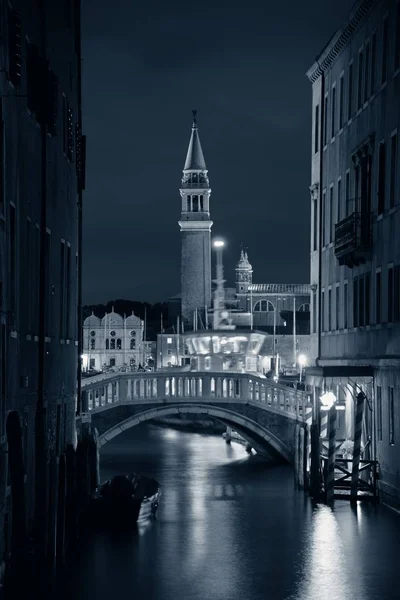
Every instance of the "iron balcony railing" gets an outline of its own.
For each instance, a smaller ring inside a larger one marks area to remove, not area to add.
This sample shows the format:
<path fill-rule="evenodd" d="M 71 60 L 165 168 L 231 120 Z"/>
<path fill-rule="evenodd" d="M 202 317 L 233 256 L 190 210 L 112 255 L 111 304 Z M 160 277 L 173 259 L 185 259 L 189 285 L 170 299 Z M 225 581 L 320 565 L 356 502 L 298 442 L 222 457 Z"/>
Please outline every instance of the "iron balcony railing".
<path fill-rule="evenodd" d="M 354 212 L 335 225 L 335 255 L 341 264 L 347 264 L 350 257 L 352 263 L 357 264 L 362 261 L 363 256 L 371 249 L 372 243 L 372 230 L 371 225 L 372 219 L 370 213 Z"/>
<path fill-rule="evenodd" d="M 208 189 L 209 187 L 209 181 L 205 180 L 201 181 L 195 182 L 181 182 L 181 189 Z"/>

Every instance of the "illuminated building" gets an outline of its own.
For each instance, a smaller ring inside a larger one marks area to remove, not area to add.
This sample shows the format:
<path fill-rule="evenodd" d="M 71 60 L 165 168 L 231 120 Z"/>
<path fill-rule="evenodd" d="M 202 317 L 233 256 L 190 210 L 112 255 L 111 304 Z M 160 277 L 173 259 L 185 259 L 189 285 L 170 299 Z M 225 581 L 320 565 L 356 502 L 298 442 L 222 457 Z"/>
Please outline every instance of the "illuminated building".
<path fill-rule="evenodd" d="M 346 402 L 346 422 L 349 439 L 354 435 L 354 396 L 362 389 L 367 396 L 369 408 L 365 410 L 362 442 L 366 449 L 362 458 L 377 458 L 380 466 L 379 493 L 384 500 L 400 509 L 400 401 L 400 219 L 399 166 L 400 4 L 386 0 L 358 0 L 342 29 L 336 32 L 307 73 L 312 86 L 311 227 L 311 330 L 312 352 L 315 366 L 307 372 L 307 382 L 313 386 L 316 402 L 324 389 L 332 390 L 341 401 Z"/>
<path fill-rule="evenodd" d="M 136 370 L 146 362 L 146 352 L 144 338 L 144 321 L 133 314 L 124 318 L 113 310 L 101 319 L 93 314 L 86 318 L 83 325 L 83 370 L 95 370 L 100 371 L 108 369 L 116 369 L 127 368 L 131 370 Z"/>

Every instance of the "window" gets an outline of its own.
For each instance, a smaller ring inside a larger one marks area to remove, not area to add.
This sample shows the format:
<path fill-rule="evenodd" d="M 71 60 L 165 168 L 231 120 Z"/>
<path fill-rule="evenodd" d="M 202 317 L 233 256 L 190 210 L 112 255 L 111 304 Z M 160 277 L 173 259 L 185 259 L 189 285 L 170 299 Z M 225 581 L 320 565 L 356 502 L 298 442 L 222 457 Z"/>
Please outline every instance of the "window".
<path fill-rule="evenodd" d="M 318 104 L 315 108 L 315 112 L 314 131 L 314 151 L 316 154 L 319 150 L 319 106 Z"/>
<path fill-rule="evenodd" d="M 169 337 L 167 339 L 167 344 L 172 344 L 172 339 L 173 338 Z"/>
<path fill-rule="evenodd" d="M 356 211 L 357 202 L 360 197 L 360 167 L 358 164 L 354 169 L 354 191 L 355 197 L 354 202 L 353 211 Z"/>
<path fill-rule="evenodd" d="M 63 138 L 64 154 L 71 163 L 73 159 L 74 145 L 74 135 L 73 116 L 73 112 L 71 107 L 64 94 L 63 99 Z"/>
<path fill-rule="evenodd" d="M 10 203 L 10 255 L 10 263 L 9 261 L 10 269 L 10 309 L 13 314 L 16 309 L 16 246 L 17 242 L 16 237 L 16 209 L 14 205 Z"/>
<path fill-rule="evenodd" d="M 205 359 L 205 369 L 208 370 L 211 368 L 211 358 L 210 356 L 206 356 Z"/>
<path fill-rule="evenodd" d="M 349 70 L 348 89 L 348 120 L 351 119 L 353 110 L 353 97 L 352 99 L 353 93 L 353 65 L 352 62 L 349 66 Z"/>
<path fill-rule="evenodd" d="M 109 339 L 106 339 L 106 350 L 110 349 L 109 348 Z"/>
<path fill-rule="evenodd" d="M 50 275 L 51 261 L 51 234 L 49 230 L 46 230 L 45 245 L 45 257 L 46 261 L 45 272 L 45 280 L 46 282 L 45 287 L 46 293 L 45 306 L 46 322 L 45 320 L 46 335 L 50 337 L 50 333 L 52 324 L 52 300 Z"/>
<path fill-rule="evenodd" d="M 346 173 L 345 190 L 345 217 L 349 216 L 350 212 L 350 173 L 348 172 Z"/>
<path fill-rule="evenodd" d="M 386 17 L 383 22 L 382 43 L 382 53 L 381 76 L 381 84 L 385 83 L 387 79 L 387 66 L 388 44 L 388 18 Z"/>
<path fill-rule="evenodd" d="M 378 214 L 383 214 L 385 207 L 385 174 L 386 158 L 386 154 L 385 143 L 381 142 L 379 145 L 378 164 L 379 173 L 378 174 Z"/>
<path fill-rule="evenodd" d="M 397 134 L 394 134 L 391 139 L 391 146 L 390 169 L 390 208 L 394 207 L 396 203 L 396 174 L 397 168 L 396 170 L 397 162 Z"/>
<path fill-rule="evenodd" d="M 317 300 L 316 291 L 312 291 L 312 310 L 313 308 L 312 317 L 312 332 L 315 333 L 317 332 L 316 322 L 317 308 Z"/>
<path fill-rule="evenodd" d="M 90 340 L 90 349 L 93 350 L 95 349 L 95 344 L 96 340 L 93 338 L 91 339 Z"/>
<path fill-rule="evenodd" d="M 133 338 L 131 338 L 130 341 L 130 349 L 132 350 L 136 348 L 136 340 Z"/>
<path fill-rule="evenodd" d="M 198 197 L 199 196 L 195 195 L 193 197 L 193 212 L 198 212 L 199 210 L 199 206 Z"/>
<path fill-rule="evenodd" d="M 328 331 L 331 331 L 332 329 L 332 291 L 330 288 L 328 291 Z"/>
<path fill-rule="evenodd" d="M 380 385 L 376 385 L 377 414 L 377 441 L 382 441 L 382 389 Z"/>
<path fill-rule="evenodd" d="M 343 325 L 344 329 L 348 329 L 348 284 L 349 283 L 345 282 L 343 288 Z"/>
<path fill-rule="evenodd" d="M 337 223 L 340 222 L 341 218 L 341 205 L 342 201 L 341 184 L 341 179 L 339 179 L 337 183 L 337 217 L 336 219 Z"/>
<path fill-rule="evenodd" d="M 26 283 L 26 297 L 31 299 L 32 293 L 32 268 L 31 264 L 32 260 L 32 254 L 31 250 L 32 244 L 32 225 L 31 221 L 28 217 L 26 220 L 26 232 L 25 253 L 26 259 L 25 268 L 25 272 L 21 273 L 25 279 Z M 30 332 L 32 325 L 32 308 L 31 301 L 29 301 L 26 306 L 27 326 L 27 331 Z M 0 304 L 1 306 L 1 299 Z"/>
<path fill-rule="evenodd" d="M 374 93 L 375 91 L 375 84 L 376 62 L 376 34 L 374 33 L 372 37 L 371 44 L 371 61 L 370 82 L 370 93 L 371 97 Z"/>
<path fill-rule="evenodd" d="M 109 366 L 111 367 L 115 367 L 116 361 L 116 359 L 114 358 L 110 358 L 109 362 Z"/>
<path fill-rule="evenodd" d="M 328 97 L 326 94 L 325 98 L 325 102 L 324 119 L 323 139 L 323 143 L 324 147 L 327 144 L 328 140 Z"/>
<path fill-rule="evenodd" d="M 366 325 L 370 325 L 370 305 L 371 281 L 371 277 L 369 273 L 365 275 L 365 323 Z"/>
<path fill-rule="evenodd" d="M 329 225 L 328 223 L 329 231 L 329 243 L 333 242 L 334 236 L 334 219 L 333 215 L 334 203 L 334 191 L 333 184 L 330 188 L 329 210 Z"/>
<path fill-rule="evenodd" d="M 322 332 L 325 331 L 325 294 L 324 290 L 322 290 L 321 295 L 321 310 L 320 308 L 321 316 L 320 314 L 321 322 L 321 330 Z"/>
<path fill-rule="evenodd" d="M 343 74 L 340 78 L 339 97 L 339 129 L 343 129 L 344 109 L 344 77 Z"/>
<path fill-rule="evenodd" d="M 130 332 L 130 336 L 132 337 L 136 337 L 136 332 L 135 330 L 131 330 Z"/>
<path fill-rule="evenodd" d="M 358 314 L 359 306 L 358 285 L 358 278 L 356 277 L 354 278 L 353 279 L 353 327 L 358 327 L 359 323 L 359 312 Z"/>
<path fill-rule="evenodd" d="M 400 4 L 398 1 L 396 8 L 396 12 L 395 33 L 395 48 L 394 65 L 394 69 L 397 70 L 400 66 Z"/>
<path fill-rule="evenodd" d="M 73 308 L 71 305 L 71 288 L 72 284 L 71 277 L 71 248 L 69 244 L 67 244 L 67 249 L 66 272 L 66 329 L 65 334 L 68 339 L 72 339 L 73 335 L 71 331 L 71 327 L 72 313 Z"/>
<path fill-rule="evenodd" d="M 339 307 L 340 309 L 340 288 L 338 284 L 335 289 L 335 322 L 336 330 L 339 330 L 340 326 L 339 318 L 340 314 Z"/>
<path fill-rule="evenodd" d="M 273 312 L 274 308 L 273 304 L 269 301 L 265 300 L 259 300 L 254 306 L 253 312 Z"/>
<path fill-rule="evenodd" d="M 298 312 L 310 312 L 310 304 L 308 303 L 304 303 L 299 307 Z"/>
<path fill-rule="evenodd" d="M 333 138 L 335 135 L 335 128 L 336 108 L 336 88 L 335 85 L 332 89 L 331 108 L 331 137 Z"/>
<path fill-rule="evenodd" d="M 119 337 L 116 341 L 116 344 L 117 350 L 121 350 L 122 348 L 122 341 Z"/>
<path fill-rule="evenodd" d="M 314 198 L 313 203 L 313 250 L 316 251 L 317 249 L 318 227 L 318 209 L 317 198 Z"/>
<path fill-rule="evenodd" d="M 18 13 L 14 10 L 8 7 L 8 53 L 9 57 L 8 72 L 8 77 L 10 82 L 15 87 L 19 87 L 21 82 L 22 61 L 21 50 L 21 21 Z"/>
<path fill-rule="evenodd" d="M 191 212 L 191 196 L 189 195 L 186 197 L 187 201 L 187 206 L 186 208 L 187 212 Z"/>
<path fill-rule="evenodd" d="M 364 103 L 367 102 L 369 95 L 369 84 L 370 52 L 370 45 L 368 41 L 365 46 L 365 59 L 364 80 Z"/>
<path fill-rule="evenodd" d="M 394 429 L 394 389 L 393 385 L 388 387 L 389 417 L 389 442 L 390 446 L 395 444 Z"/>
<path fill-rule="evenodd" d="M 91 370 L 95 369 L 96 363 L 96 359 L 94 358 L 90 358 L 89 363 L 89 369 Z"/>
<path fill-rule="evenodd" d="M 0 215 L 4 213 L 4 199 L 5 189 L 4 182 L 5 184 L 4 177 L 4 163 L 5 157 L 4 152 L 5 148 L 4 139 L 4 132 L 3 109 L 3 102 L 0 97 Z"/>
<path fill-rule="evenodd" d="M 204 195 L 200 195 L 199 200 L 199 211 L 202 212 L 204 211 L 203 196 Z"/>
<path fill-rule="evenodd" d="M 394 268 L 394 295 L 393 293 L 394 301 L 394 322 L 400 322 L 400 266 L 396 265 Z"/>
<path fill-rule="evenodd" d="M 364 282 L 364 277 L 359 277 L 358 284 L 358 295 L 359 305 L 358 314 L 359 322 L 359 326 L 362 327 L 365 325 L 364 314 L 365 299 L 364 296 L 365 291 Z"/>
<path fill-rule="evenodd" d="M 63 339 L 65 334 L 64 329 L 64 325 L 65 321 L 64 317 L 65 311 L 65 243 L 62 239 L 61 243 L 60 262 L 60 311 L 59 318 L 60 338 Z"/>
<path fill-rule="evenodd" d="M 389 267 L 388 270 L 388 304 L 387 308 L 388 312 L 387 316 L 387 320 L 390 324 L 393 322 L 394 310 L 394 272 L 393 267 Z"/>
<path fill-rule="evenodd" d="M 361 51 L 358 56 L 358 76 L 357 97 L 357 109 L 361 109 L 363 102 L 363 52 Z"/>
<path fill-rule="evenodd" d="M 322 231 L 322 246 L 323 248 L 326 244 L 326 226 L 325 222 L 326 202 L 326 192 L 324 189 L 322 199 L 322 227 L 321 225 Z"/>
<path fill-rule="evenodd" d="M 381 273 L 379 270 L 376 274 L 376 286 L 375 290 L 376 296 L 376 324 L 380 324 L 381 322 Z"/>
<path fill-rule="evenodd" d="M 113 337 L 110 341 L 110 348 L 111 350 L 115 350 L 116 345 L 116 341 Z"/>

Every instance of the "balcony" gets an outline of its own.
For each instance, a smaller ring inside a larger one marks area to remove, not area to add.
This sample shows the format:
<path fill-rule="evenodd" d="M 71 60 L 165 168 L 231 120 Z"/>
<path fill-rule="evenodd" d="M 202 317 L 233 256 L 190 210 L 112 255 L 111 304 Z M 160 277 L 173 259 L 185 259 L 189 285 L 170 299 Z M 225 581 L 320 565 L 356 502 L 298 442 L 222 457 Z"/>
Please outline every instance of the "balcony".
<path fill-rule="evenodd" d="M 355 212 L 350 215 L 335 225 L 335 255 L 339 262 L 339 265 L 345 265 L 351 268 L 365 263 L 370 257 L 372 245 L 372 231 L 371 227 L 372 219 L 370 213 L 363 213 Z"/>

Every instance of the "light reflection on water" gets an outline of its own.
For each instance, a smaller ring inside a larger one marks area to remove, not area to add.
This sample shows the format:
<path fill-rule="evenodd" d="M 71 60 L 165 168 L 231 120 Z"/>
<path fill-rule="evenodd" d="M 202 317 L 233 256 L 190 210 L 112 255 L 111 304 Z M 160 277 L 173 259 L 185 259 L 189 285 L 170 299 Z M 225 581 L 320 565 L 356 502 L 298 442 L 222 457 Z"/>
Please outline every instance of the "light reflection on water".
<path fill-rule="evenodd" d="M 399 597 L 397 575 L 400 552 L 400 519 L 388 511 L 363 505 L 353 512 L 346 502 L 336 503 L 334 510 L 322 505 L 313 506 L 307 496 L 294 489 L 292 472 L 289 467 L 271 467 L 257 457 L 249 457 L 241 445 L 227 446 L 219 436 L 208 436 L 177 432 L 141 424 L 118 437 L 102 449 L 102 477 L 107 478 L 116 473 L 137 471 L 155 477 L 161 482 L 163 490 L 157 521 L 139 529 L 138 535 L 112 538 L 97 534 L 83 547 L 78 564 L 59 586 L 57 597 L 73 600 L 116 600 L 120 598 L 163 600 L 348 600 L 387 600 Z"/>

